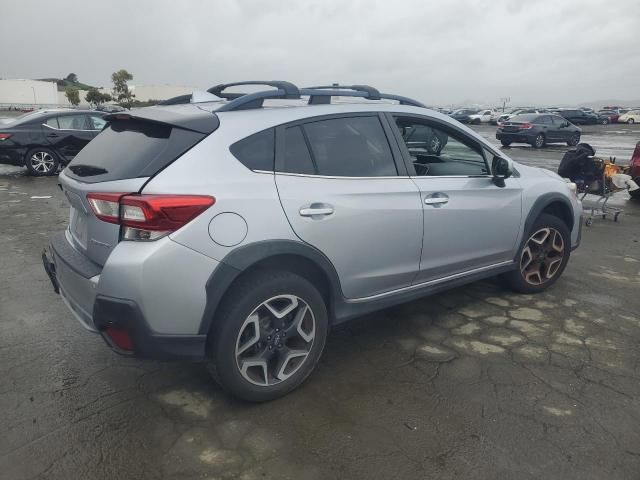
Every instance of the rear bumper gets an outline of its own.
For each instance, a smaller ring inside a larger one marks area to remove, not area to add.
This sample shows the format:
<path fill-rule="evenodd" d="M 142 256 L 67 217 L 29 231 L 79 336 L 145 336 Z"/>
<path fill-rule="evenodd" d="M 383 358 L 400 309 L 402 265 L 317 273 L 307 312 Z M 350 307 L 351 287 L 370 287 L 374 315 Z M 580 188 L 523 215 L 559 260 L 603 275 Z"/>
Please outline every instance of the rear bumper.
<path fill-rule="evenodd" d="M 26 153 L 26 148 L 18 147 L 0 146 L 0 164 L 6 164 L 20 166 L 24 166 L 24 157 Z"/>
<path fill-rule="evenodd" d="M 101 290 L 105 274 L 119 276 L 123 285 L 128 281 L 125 271 L 116 267 L 110 268 L 107 263 L 104 268 L 92 262 L 85 256 L 74 248 L 67 239 L 66 232 L 60 232 L 51 238 L 48 252 L 43 252 L 42 259 L 44 269 L 48 276 L 56 293 L 58 293 L 69 310 L 85 329 L 101 335 L 107 344 L 116 352 L 124 355 L 150 359 L 199 361 L 205 359 L 207 335 L 198 333 L 197 327 L 193 334 L 168 334 L 155 331 L 141 306 L 141 301 L 104 294 Z M 128 349 L 119 348 L 110 336 L 113 329 L 126 332 L 131 342 L 132 348 Z M 168 292 L 158 292 L 159 297 L 166 297 L 168 302 L 176 303 L 175 290 Z M 173 264 L 174 273 L 180 275 L 180 266 Z M 136 276 L 138 283 L 144 283 L 144 274 Z M 133 295 L 140 293 L 129 287 L 128 292 Z M 180 323 L 180 317 L 173 317 Z M 177 295 L 185 296 L 182 291 Z"/>

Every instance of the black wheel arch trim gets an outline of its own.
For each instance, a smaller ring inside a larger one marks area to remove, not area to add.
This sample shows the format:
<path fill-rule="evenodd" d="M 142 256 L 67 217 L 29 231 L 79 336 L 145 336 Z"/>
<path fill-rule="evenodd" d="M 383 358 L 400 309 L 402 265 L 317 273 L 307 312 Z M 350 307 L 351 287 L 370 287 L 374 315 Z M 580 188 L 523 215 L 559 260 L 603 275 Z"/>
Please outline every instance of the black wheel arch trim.
<path fill-rule="evenodd" d="M 573 209 L 570 201 L 566 197 L 559 193 L 554 192 L 550 192 L 544 194 L 537 198 L 529 212 L 525 221 L 522 238 L 518 249 L 514 261 L 518 262 L 519 255 L 522 248 L 527 239 L 527 234 L 531 229 L 533 224 L 548 206 L 558 202 L 565 206 L 570 214 L 569 216 L 570 222 L 567 226 L 570 233 L 573 231 L 575 221 Z"/>
<path fill-rule="evenodd" d="M 253 243 L 237 248 L 224 257 L 219 265 L 210 276 L 205 287 L 207 299 L 199 332 L 201 334 L 207 334 L 210 330 L 216 311 L 229 287 L 241 274 L 253 266 L 264 260 L 281 255 L 294 255 L 303 257 L 310 261 L 323 272 L 328 282 L 332 301 L 329 303 L 333 304 L 344 301 L 338 275 L 331 261 L 321 252 L 310 245 L 295 240 L 268 240 Z M 328 305 L 329 315 L 333 319 L 332 305 Z"/>

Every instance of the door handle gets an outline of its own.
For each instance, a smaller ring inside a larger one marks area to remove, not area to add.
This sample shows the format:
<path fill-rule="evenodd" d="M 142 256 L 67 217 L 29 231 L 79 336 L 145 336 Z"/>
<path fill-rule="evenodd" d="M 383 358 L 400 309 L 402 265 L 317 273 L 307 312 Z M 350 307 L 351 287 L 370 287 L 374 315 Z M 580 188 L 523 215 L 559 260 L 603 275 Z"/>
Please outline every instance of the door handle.
<path fill-rule="evenodd" d="M 442 194 L 435 194 L 433 195 L 425 198 L 423 202 L 427 205 L 439 206 L 448 203 L 449 199 L 448 195 Z"/>
<path fill-rule="evenodd" d="M 330 215 L 334 213 L 334 209 L 332 206 L 324 204 L 313 204 L 308 207 L 302 208 L 299 210 L 299 214 L 305 217 L 326 216 Z"/>
<path fill-rule="evenodd" d="M 58 135 L 54 133 L 51 133 L 46 136 L 50 138 L 54 138 L 58 137 Z"/>

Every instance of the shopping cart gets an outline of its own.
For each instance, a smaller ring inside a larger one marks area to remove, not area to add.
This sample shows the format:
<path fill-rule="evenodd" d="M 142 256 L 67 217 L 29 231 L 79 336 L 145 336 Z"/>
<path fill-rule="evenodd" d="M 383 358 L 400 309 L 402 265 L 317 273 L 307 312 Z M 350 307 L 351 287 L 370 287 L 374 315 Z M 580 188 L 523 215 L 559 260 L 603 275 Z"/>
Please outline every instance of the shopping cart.
<path fill-rule="evenodd" d="M 578 194 L 581 195 L 580 199 L 584 202 L 585 198 L 589 195 L 598 197 L 588 206 L 583 206 L 583 211 L 589 212 L 585 220 L 586 226 L 591 226 L 594 218 L 599 216 L 604 219 L 611 215 L 616 223 L 619 217 L 624 211 L 624 209 L 607 205 L 612 195 L 617 192 L 627 190 L 628 186 L 621 186 L 613 181 L 614 175 L 624 173 L 623 168 L 615 165 L 615 158 L 606 159 L 597 157 L 589 157 L 592 165 L 585 173 L 570 179 L 576 184 Z"/>

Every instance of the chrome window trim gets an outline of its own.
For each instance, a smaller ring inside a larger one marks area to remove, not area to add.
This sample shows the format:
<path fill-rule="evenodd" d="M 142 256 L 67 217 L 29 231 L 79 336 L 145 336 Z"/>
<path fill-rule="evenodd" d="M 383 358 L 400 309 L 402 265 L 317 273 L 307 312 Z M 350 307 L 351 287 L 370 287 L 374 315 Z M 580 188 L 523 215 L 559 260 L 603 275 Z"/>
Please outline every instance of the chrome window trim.
<path fill-rule="evenodd" d="M 97 130 L 77 129 L 65 129 L 53 127 L 45 123 L 43 123 L 42 126 L 49 128 L 53 130 L 62 131 L 71 131 L 90 132 L 94 132 L 99 131 L 101 130 Z"/>
<path fill-rule="evenodd" d="M 346 179 L 353 180 L 358 179 L 363 180 L 386 179 L 434 179 L 451 178 L 487 178 L 489 179 L 494 178 L 490 175 L 472 175 L 468 176 L 462 175 L 436 176 L 380 176 L 366 177 L 334 176 L 318 175 L 281 172 L 273 172 L 257 170 L 253 171 L 257 173 L 267 173 L 286 176 L 308 177 L 330 179 Z"/>

